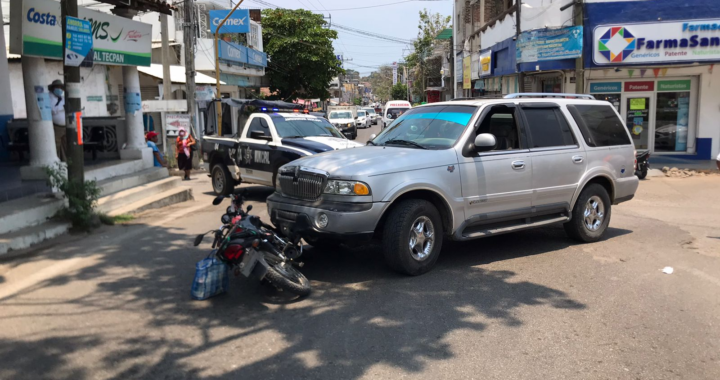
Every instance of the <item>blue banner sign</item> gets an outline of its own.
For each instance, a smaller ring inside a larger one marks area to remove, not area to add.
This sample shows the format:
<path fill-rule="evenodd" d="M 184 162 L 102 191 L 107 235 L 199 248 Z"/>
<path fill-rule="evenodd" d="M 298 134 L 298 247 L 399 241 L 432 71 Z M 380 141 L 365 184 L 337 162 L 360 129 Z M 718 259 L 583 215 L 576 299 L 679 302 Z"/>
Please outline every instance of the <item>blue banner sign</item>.
<path fill-rule="evenodd" d="M 258 66 L 267 67 L 267 55 L 263 52 L 258 51 L 253 49 L 247 49 L 248 53 L 248 62 L 249 64 Z"/>
<path fill-rule="evenodd" d="M 220 40 L 219 43 L 219 58 L 223 60 L 239 63 L 248 63 L 248 58 L 247 47 L 241 45 Z"/>
<path fill-rule="evenodd" d="M 622 82 L 602 82 L 598 83 L 590 83 L 590 93 L 618 93 L 622 92 Z"/>
<path fill-rule="evenodd" d="M 92 24 L 88 21 L 66 15 L 65 55 L 64 60 L 65 65 L 78 67 L 76 66 L 92 67 L 94 54 L 93 49 L 93 45 Z"/>
<path fill-rule="evenodd" d="M 516 54 L 517 62 L 533 62 L 564 59 L 572 59 L 580 57 L 582 53 L 583 43 L 583 30 L 581 26 L 556 29 L 547 29 L 522 32 L 516 43 Z"/>
<path fill-rule="evenodd" d="M 220 29 L 218 33 L 249 33 L 250 29 L 249 9 L 236 9 L 233 13 L 226 21 Z M 230 12 L 230 10 L 209 10 L 210 22 L 210 28 L 212 33 L 215 33 L 217 27 Z"/>

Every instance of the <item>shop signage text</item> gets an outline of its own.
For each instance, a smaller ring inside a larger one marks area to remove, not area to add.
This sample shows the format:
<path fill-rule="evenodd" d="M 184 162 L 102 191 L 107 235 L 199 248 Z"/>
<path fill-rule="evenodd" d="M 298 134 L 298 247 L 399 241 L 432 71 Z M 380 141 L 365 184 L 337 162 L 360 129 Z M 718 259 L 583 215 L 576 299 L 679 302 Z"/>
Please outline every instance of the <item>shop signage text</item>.
<path fill-rule="evenodd" d="M 691 85 L 691 80 L 671 80 L 669 81 L 658 81 L 658 91 L 690 91 Z"/>
<path fill-rule="evenodd" d="M 603 82 L 599 83 L 590 83 L 590 93 L 617 93 L 622 92 L 622 82 Z"/>
<path fill-rule="evenodd" d="M 533 62 L 563 59 L 572 59 L 582 56 L 583 40 L 583 26 L 577 26 L 557 29 L 546 29 L 522 32 L 517 41 L 516 46 L 516 56 L 517 62 Z"/>
<path fill-rule="evenodd" d="M 657 23 L 630 24 L 603 26 L 596 27 L 593 34 L 593 61 L 599 65 L 609 65 L 688 61 L 715 61 L 720 60 L 720 20 L 697 20 Z"/>
<path fill-rule="evenodd" d="M 480 55 L 480 76 L 486 76 L 491 75 L 492 71 L 491 72 L 492 66 L 492 52 L 493 51 L 490 50 L 483 52 Z"/>
<path fill-rule="evenodd" d="M 468 56 L 463 58 L 463 89 L 470 89 L 471 87 L 471 56 Z"/>
<path fill-rule="evenodd" d="M 106 64 L 140 66 L 150 66 L 151 60 L 151 25 L 80 7 L 78 11 L 79 18 L 90 23 L 92 38 L 93 59 L 95 63 Z M 11 53 L 55 59 L 63 59 L 64 55 L 63 42 L 66 38 L 62 34 L 60 3 L 52 0 L 23 0 L 22 5 L 22 17 L 21 22 L 11 24 Z M 12 37 L 20 34 L 20 38 Z"/>
<path fill-rule="evenodd" d="M 250 24 L 249 11 L 248 9 L 236 9 L 221 27 L 218 33 L 249 33 Z M 218 26 L 222 21 L 230 12 L 230 10 L 210 10 L 209 13 L 210 17 L 211 31 L 214 34 Z"/>
<path fill-rule="evenodd" d="M 637 82 L 624 82 L 624 92 L 635 92 L 654 91 L 654 81 L 639 81 Z"/>

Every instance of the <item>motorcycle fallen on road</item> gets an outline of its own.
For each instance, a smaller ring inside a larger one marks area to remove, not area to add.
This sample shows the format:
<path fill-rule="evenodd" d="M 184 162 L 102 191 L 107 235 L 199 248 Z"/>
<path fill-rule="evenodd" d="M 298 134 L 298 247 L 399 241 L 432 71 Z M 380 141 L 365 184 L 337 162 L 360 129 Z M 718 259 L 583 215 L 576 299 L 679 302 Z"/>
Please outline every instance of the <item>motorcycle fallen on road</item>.
<path fill-rule="evenodd" d="M 310 282 L 297 268 L 303 267 L 303 263 L 296 261 L 302 254 L 302 246 L 295 242 L 290 242 L 280 237 L 273 227 L 261 221 L 259 216 L 249 214 L 252 209 L 251 204 L 243 211 L 244 198 L 242 194 L 233 194 L 227 197 L 220 195 L 213 200 L 213 205 L 220 205 L 224 198 L 231 198 L 231 204 L 221 218 L 223 225 L 219 228 L 196 236 L 193 246 L 198 246 L 209 233 L 214 236 L 211 254 L 230 268 L 237 275 L 241 274 L 246 277 L 254 277 L 261 281 L 265 280 L 277 288 L 302 297 L 309 295 L 311 291 Z"/>

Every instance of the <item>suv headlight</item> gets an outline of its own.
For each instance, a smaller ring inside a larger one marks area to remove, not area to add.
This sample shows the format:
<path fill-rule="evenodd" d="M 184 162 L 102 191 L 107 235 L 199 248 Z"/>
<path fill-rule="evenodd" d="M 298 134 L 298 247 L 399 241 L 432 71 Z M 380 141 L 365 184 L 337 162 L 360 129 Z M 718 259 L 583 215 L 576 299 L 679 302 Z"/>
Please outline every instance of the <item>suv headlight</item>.
<path fill-rule="evenodd" d="M 370 188 L 364 183 L 356 181 L 332 180 L 328 180 L 324 192 L 325 194 L 348 195 L 370 195 Z"/>

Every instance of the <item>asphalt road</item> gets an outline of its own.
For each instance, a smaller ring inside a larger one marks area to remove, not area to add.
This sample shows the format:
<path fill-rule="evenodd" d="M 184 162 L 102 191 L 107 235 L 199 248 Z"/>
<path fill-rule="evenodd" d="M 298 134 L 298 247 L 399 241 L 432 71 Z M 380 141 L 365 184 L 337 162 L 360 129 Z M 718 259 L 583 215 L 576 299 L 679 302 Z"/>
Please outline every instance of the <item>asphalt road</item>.
<path fill-rule="evenodd" d="M 228 293 L 204 302 L 189 299 L 195 263 L 207 255 L 209 246 L 192 247 L 192 236 L 218 226 L 223 207 L 212 207 L 209 180 L 200 177 L 191 182 L 197 200 L 145 213 L 128 225 L 101 228 L 90 235 L 67 236 L 0 264 L 0 379 L 400 379 L 720 379 L 720 237 L 720 176 L 682 179 L 652 178 L 643 182 L 635 200 L 613 208 L 611 226 L 605 240 L 594 244 L 577 244 L 567 238 L 559 225 L 463 243 L 446 243 L 435 270 L 420 277 L 404 277 L 387 269 L 379 252 L 372 247 L 346 247 L 338 251 L 306 250 L 304 273 L 312 281 L 313 295 L 300 301 L 244 278 L 232 278 Z M 269 188 L 246 186 L 256 214 L 266 217 L 263 200 L 270 194 Z M 666 265 L 675 268 L 671 275 L 661 273 Z"/>

